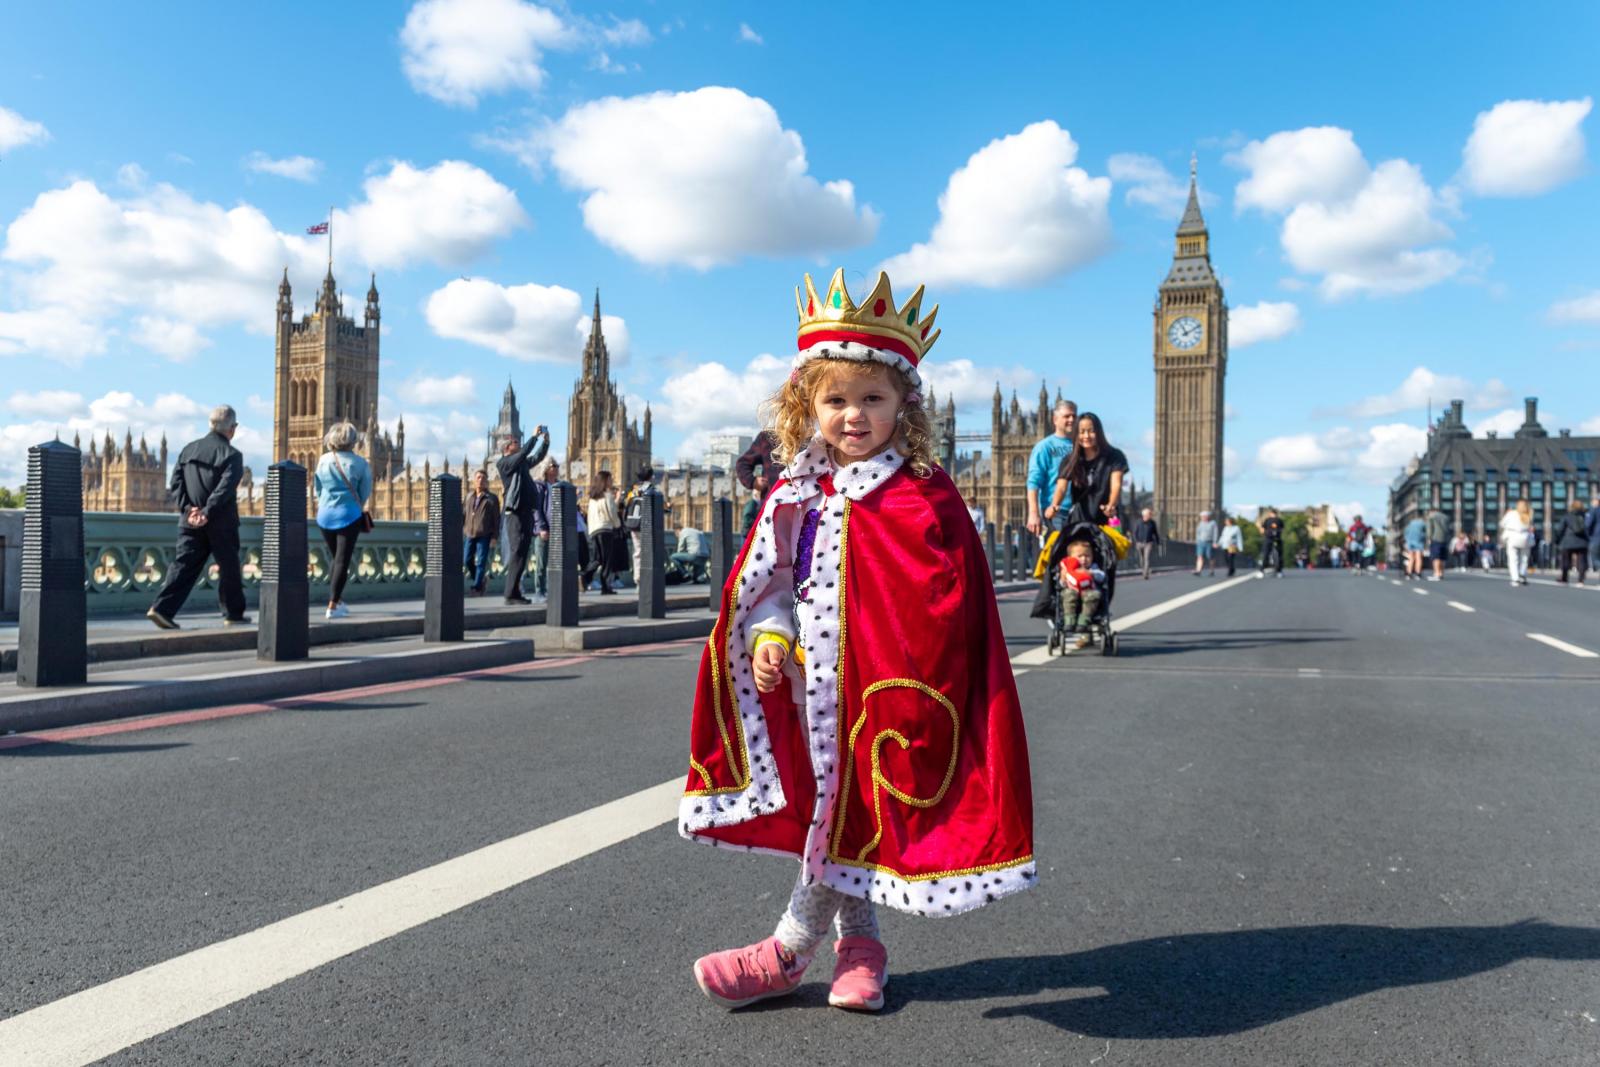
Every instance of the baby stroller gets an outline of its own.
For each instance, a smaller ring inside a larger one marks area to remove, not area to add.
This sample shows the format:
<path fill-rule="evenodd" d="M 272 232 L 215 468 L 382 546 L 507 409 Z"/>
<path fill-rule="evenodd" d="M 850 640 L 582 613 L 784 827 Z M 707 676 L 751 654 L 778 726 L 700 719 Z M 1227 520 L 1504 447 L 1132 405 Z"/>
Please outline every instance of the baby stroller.
<path fill-rule="evenodd" d="M 1116 656 L 1119 650 L 1119 639 L 1113 628 L 1111 608 L 1116 583 L 1117 551 L 1110 538 L 1101 527 L 1091 522 L 1075 521 L 1050 536 L 1040 555 L 1038 567 L 1043 569 L 1041 590 L 1035 602 L 1032 615 L 1049 620 L 1049 651 L 1062 656 L 1075 649 L 1077 637 L 1088 637 L 1084 649 L 1098 647 L 1103 656 Z M 1093 562 L 1106 575 L 1099 605 L 1089 622 L 1087 634 L 1072 634 L 1068 629 L 1066 615 L 1066 599 L 1062 594 L 1060 563 L 1066 557 L 1068 545 L 1077 540 L 1086 540 L 1091 545 Z"/>

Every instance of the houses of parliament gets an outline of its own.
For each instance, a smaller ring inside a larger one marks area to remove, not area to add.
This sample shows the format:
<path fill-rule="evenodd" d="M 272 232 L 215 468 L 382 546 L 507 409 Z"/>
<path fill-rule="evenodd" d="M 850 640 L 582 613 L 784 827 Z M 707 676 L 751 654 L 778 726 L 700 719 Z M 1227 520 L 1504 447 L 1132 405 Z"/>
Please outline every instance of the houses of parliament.
<path fill-rule="evenodd" d="M 373 468 L 374 491 L 368 508 L 378 520 L 425 521 L 431 460 L 417 467 L 407 459 L 404 420 L 398 420 L 392 434 L 379 424 L 380 297 L 373 277 L 358 321 L 347 312 L 330 267 L 311 310 L 296 320 L 287 271 L 278 287 L 274 349 L 273 462 L 289 460 L 314 469 L 327 431 L 337 422 L 352 422 L 362 433 L 358 448 Z M 1192 166 L 1189 198 L 1177 230 L 1172 264 L 1158 288 L 1153 311 L 1155 396 L 1153 493 L 1146 495 L 1125 486 L 1124 503 L 1133 506 L 1153 504 L 1165 535 L 1185 540 L 1202 510 L 1221 509 L 1224 393 L 1227 353 L 1227 303 L 1210 259 L 1209 239 Z M 1036 403 L 1025 407 L 1014 392 L 1008 402 L 996 385 L 987 436 L 958 434 L 953 397 L 932 407 L 940 460 L 969 504 L 994 525 L 1025 523 L 1027 463 L 1034 444 L 1052 432 L 1051 411 L 1057 401 L 1042 384 Z M 652 412 L 631 419 L 611 372 L 597 292 L 581 365 L 568 405 L 563 477 L 581 485 L 604 469 L 626 486 L 652 457 Z M 156 450 L 126 434 L 120 446 L 109 434 L 83 455 L 85 510 L 167 512 L 167 441 Z M 713 498 L 739 498 L 742 492 L 724 467 L 691 466 L 666 469 L 657 461 L 658 481 L 673 507 L 672 523 L 709 528 Z M 484 455 L 475 462 L 465 455 L 455 469 L 469 491 L 471 471 L 491 468 L 505 445 L 525 440 L 515 390 L 508 381 L 495 425 L 486 430 Z M 240 492 L 241 513 L 260 515 L 264 503 L 254 473 L 247 470 Z M 960 442 L 986 443 L 988 449 L 958 450 Z M 1080 410 L 1109 407 L 1083 401 Z M 440 472 L 453 472 L 447 458 Z"/>

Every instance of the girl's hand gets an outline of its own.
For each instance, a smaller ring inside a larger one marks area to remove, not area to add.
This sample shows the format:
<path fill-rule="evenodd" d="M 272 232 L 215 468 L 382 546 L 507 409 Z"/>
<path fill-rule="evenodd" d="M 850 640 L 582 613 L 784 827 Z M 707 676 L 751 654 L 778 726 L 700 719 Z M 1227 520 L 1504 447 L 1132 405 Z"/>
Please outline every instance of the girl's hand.
<path fill-rule="evenodd" d="M 757 690 L 763 693 L 774 691 L 782 678 L 782 668 L 789 654 L 782 644 L 775 641 L 770 641 L 762 644 L 753 656 L 753 666 Z"/>

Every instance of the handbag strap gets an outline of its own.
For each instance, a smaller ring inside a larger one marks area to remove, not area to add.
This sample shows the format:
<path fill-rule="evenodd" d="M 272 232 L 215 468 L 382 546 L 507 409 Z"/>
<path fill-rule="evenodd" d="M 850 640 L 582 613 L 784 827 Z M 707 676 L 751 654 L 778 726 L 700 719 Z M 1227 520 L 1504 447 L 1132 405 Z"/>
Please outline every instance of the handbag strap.
<path fill-rule="evenodd" d="M 364 502 L 360 497 L 345 471 L 339 458 L 337 452 L 330 452 L 330 456 L 333 460 L 334 464 L 341 479 L 350 493 L 364 509 Z"/>

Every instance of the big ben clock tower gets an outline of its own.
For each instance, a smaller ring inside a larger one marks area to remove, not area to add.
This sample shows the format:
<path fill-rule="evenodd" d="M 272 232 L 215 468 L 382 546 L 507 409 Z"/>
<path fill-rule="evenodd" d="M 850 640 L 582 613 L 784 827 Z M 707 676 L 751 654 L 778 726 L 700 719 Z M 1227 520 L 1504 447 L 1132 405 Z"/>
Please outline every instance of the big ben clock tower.
<path fill-rule="evenodd" d="M 1165 536 L 1190 541 L 1202 509 L 1219 516 L 1222 502 L 1224 388 L 1227 359 L 1228 310 L 1221 284 L 1212 269 L 1209 253 L 1209 235 L 1198 201 L 1195 166 L 1192 161 L 1188 202 L 1176 233 L 1175 253 L 1169 273 L 1159 289 L 1154 309 L 1155 418 L 1154 443 L 1154 498 L 1157 520 Z"/>

